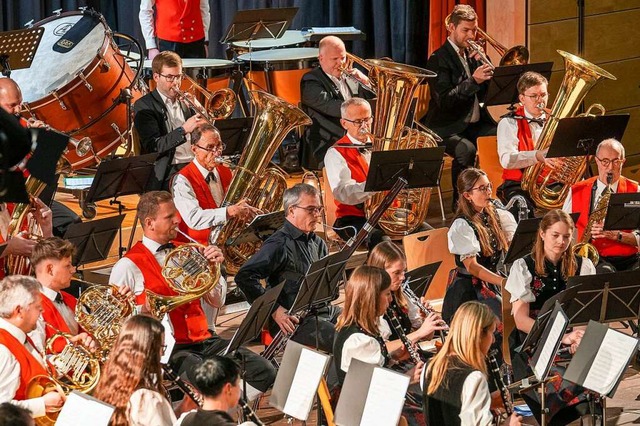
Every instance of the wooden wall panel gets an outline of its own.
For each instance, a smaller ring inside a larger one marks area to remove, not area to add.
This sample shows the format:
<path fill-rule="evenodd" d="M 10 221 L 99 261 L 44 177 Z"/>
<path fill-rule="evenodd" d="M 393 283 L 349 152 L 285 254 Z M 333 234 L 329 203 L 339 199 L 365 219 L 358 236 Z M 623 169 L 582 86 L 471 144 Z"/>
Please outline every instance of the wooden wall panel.
<path fill-rule="evenodd" d="M 585 5 L 585 12 L 586 16 L 613 12 L 617 12 L 632 9 L 638 8 L 638 0 L 599 0 L 595 1 L 587 1 Z"/>
<path fill-rule="evenodd" d="M 543 23 L 577 18 L 576 0 L 530 0 L 528 3 L 529 7 L 528 22 L 529 25 L 534 25 L 539 23 Z"/>
<path fill-rule="evenodd" d="M 632 56 L 640 57 L 640 47 L 637 35 L 640 35 L 640 30 L 636 26 L 635 38 L 630 31 L 620 30 L 625 28 L 630 29 L 640 21 L 640 7 L 635 9 L 585 17 L 585 45 L 584 54 L 585 58 L 594 63 L 599 64 L 627 59 Z M 640 5 L 640 0 L 636 2 Z"/>
<path fill-rule="evenodd" d="M 558 54 L 556 50 L 563 50 L 572 53 L 577 50 L 577 28 L 574 21 L 559 21 L 535 25 L 536 26 L 529 26 L 529 36 L 530 44 L 531 62 L 545 62 L 550 61 L 554 62 L 553 70 L 560 70 L 564 69 L 564 63 L 562 57 Z"/>
<path fill-rule="evenodd" d="M 488 0 L 486 6 L 486 32 L 507 49 L 516 45 L 525 45 L 526 33 L 526 4 L 525 0 Z M 493 47 L 487 46 L 487 53 L 494 63 L 499 63 L 500 56 Z"/>

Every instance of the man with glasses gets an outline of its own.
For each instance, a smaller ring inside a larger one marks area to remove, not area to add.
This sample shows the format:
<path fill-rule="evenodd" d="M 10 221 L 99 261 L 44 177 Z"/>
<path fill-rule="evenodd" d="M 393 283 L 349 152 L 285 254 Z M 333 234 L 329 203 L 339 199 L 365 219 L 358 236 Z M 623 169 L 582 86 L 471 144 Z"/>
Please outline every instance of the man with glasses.
<path fill-rule="evenodd" d="M 564 203 L 563 210 L 568 213 L 580 213 L 576 224 L 577 232 L 576 241 L 581 241 L 590 216 L 607 186 L 607 175 L 611 173 L 611 193 L 628 193 L 639 192 L 639 184 L 620 175 L 625 159 L 625 148 L 620 142 L 614 139 L 606 139 L 599 144 L 597 148 L 595 158 L 598 170 L 598 175 L 573 185 Z M 603 221 L 593 224 L 590 242 L 596 247 L 600 256 L 600 261 L 596 267 L 597 272 L 609 272 L 629 270 L 638 268 L 638 248 L 640 240 L 635 230 L 618 231 L 614 230 L 603 231 Z"/>
<path fill-rule="evenodd" d="M 319 193 L 317 189 L 307 184 L 297 184 L 284 192 L 283 202 L 286 218 L 284 226 L 267 239 L 259 251 L 250 258 L 240 269 L 235 277 L 235 281 L 251 304 L 269 288 L 274 287 L 285 280 L 285 285 L 277 301 L 269 326 L 270 333 L 274 337 L 279 329 L 286 334 L 294 333 L 292 340 L 307 345 L 316 347 L 316 333 L 320 349 L 330 353 L 333 347 L 334 327 L 339 311 L 337 307 L 331 305 L 319 312 L 319 320 L 316 324 L 315 316 L 309 316 L 301 320 L 287 312 L 292 306 L 300 287 L 300 280 L 306 273 L 310 265 L 328 254 L 326 243 L 314 233 L 322 212 Z M 266 280 L 266 289 L 261 285 L 261 280 Z"/>
<path fill-rule="evenodd" d="M 522 189 L 521 184 L 524 169 L 539 162 L 544 162 L 551 168 L 555 168 L 560 164 L 558 159 L 546 158 L 547 150 L 536 150 L 535 146 L 547 118 L 545 111 L 548 100 L 548 80 L 539 73 L 529 71 L 522 74 L 517 83 L 520 105 L 512 116 L 506 117 L 499 122 L 497 130 L 497 140 L 499 160 L 503 170 L 503 183 L 498 189 L 498 195 L 506 202 L 516 195 L 521 195 L 526 199 L 529 210 L 529 216 L 534 217 L 535 206 L 528 193 Z M 513 214 L 517 217 L 517 206 L 514 206 Z"/>
<path fill-rule="evenodd" d="M 343 71 L 347 53 L 344 43 L 340 38 L 333 36 L 326 36 L 319 43 L 319 67 L 305 74 L 300 82 L 301 96 L 301 104 L 303 111 L 309 115 L 313 122 L 305 131 L 300 150 L 301 165 L 306 168 L 311 169 L 321 168 L 325 153 L 330 146 L 345 134 L 340 122 L 341 116 L 340 107 L 343 102 L 355 96 L 373 98 L 375 95 L 363 87 L 369 85 L 369 79 L 360 71 L 354 68 Z M 347 79 L 346 74 L 351 75 Z"/>
<path fill-rule="evenodd" d="M 191 135 L 191 149 L 194 155 L 194 160 L 176 174 L 172 183 L 172 190 L 175 204 L 182 219 L 179 229 L 201 243 L 206 244 L 212 227 L 223 224 L 230 218 L 237 217 L 250 222 L 260 211 L 248 205 L 245 199 L 234 205 L 222 207 L 225 194 L 231 182 L 232 176 L 231 170 L 218 162 L 224 148 L 220 134 L 216 128 L 207 123 L 203 123 L 194 129 Z M 178 240 L 184 239 L 179 236 Z"/>
<path fill-rule="evenodd" d="M 148 190 L 169 189 L 169 178 L 190 162 L 194 157 L 191 148 L 187 143 L 188 137 L 202 119 L 184 103 L 178 99 L 178 94 L 175 89 L 180 87 L 182 75 L 182 60 L 175 52 L 165 51 L 154 57 L 152 64 L 153 78 L 156 84 L 156 89 L 139 99 L 134 106 L 134 124 L 140 138 L 141 153 L 145 154 L 157 152 L 159 155 L 155 163 L 154 174 L 149 178 Z"/>

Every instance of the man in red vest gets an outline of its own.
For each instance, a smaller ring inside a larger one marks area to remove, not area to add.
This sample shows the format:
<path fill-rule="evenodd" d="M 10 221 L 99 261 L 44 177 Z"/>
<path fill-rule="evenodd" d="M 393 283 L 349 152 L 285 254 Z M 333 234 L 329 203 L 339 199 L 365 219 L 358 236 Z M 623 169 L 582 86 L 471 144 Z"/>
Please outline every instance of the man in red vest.
<path fill-rule="evenodd" d="M 579 182 L 572 186 L 563 207 L 564 211 L 568 213 L 580 213 L 576 225 L 577 230 L 576 241 L 581 242 L 591 215 L 607 186 L 608 174 L 611 180 L 610 190 L 614 193 L 628 193 L 639 192 L 639 183 L 621 176 L 622 167 L 626 159 L 624 146 L 618 141 L 614 139 L 606 139 L 599 144 L 597 148 L 595 158 L 598 169 L 598 175 Z M 638 269 L 638 247 L 640 242 L 637 234 L 634 230 L 614 231 L 603 231 L 603 221 L 592 224 L 590 241 L 597 249 L 600 256 L 600 262 L 596 266 L 597 272 L 611 272 Z"/>
<path fill-rule="evenodd" d="M 121 286 L 127 286 L 133 290 L 138 305 L 144 310 L 146 309 L 146 289 L 163 296 L 173 296 L 178 295 L 168 285 L 162 274 L 162 269 L 167 255 L 175 246 L 171 243 L 176 237 L 180 218 L 170 193 L 163 191 L 150 191 L 141 196 L 136 210 L 142 225 L 143 239 L 132 247 L 125 256 L 114 265 L 109 282 Z M 224 278 L 220 278 L 218 284 L 202 298 L 181 305 L 170 311 L 168 315 L 173 336 L 176 342 L 171 357 L 171 363 L 174 370 L 180 374 L 186 372 L 190 377 L 193 373 L 193 368 L 205 358 L 222 353 L 228 345 L 228 341 L 219 337 L 215 332 L 212 319 L 208 318 L 203 308 L 203 303 L 213 308 L 211 315 L 215 318 L 218 309 L 224 306 L 227 285 Z M 244 358 L 246 366 L 248 389 L 253 397 L 269 388 L 275 379 L 275 372 L 273 366 L 263 358 L 241 347 L 240 352 Z M 220 263 L 225 259 L 217 246 L 205 246 L 202 254 L 211 262 Z"/>
<path fill-rule="evenodd" d="M 212 228 L 225 223 L 227 219 L 236 217 L 249 221 L 260 211 L 248 205 L 245 199 L 236 204 L 225 207 L 222 204 L 226 192 L 231 182 L 232 174 L 229 168 L 219 163 L 217 159 L 222 153 L 224 147 L 218 130 L 210 124 L 206 123 L 198 126 L 191 134 L 191 148 L 194 154 L 194 160 L 181 170 L 173 179 L 172 188 L 175 204 L 182 220 L 179 226 L 180 230 L 199 242 L 206 245 Z M 187 241 L 185 237 L 178 236 L 179 241 Z"/>
<path fill-rule="evenodd" d="M 65 397 L 56 391 L 47 393 L 41 397 L 27 399 L 27 387 L 32 378 L 38 375 L 47 375 L 40 352 L 42 348 L 38 347 L 27 335 L 35 329 L 42 310 L 40 290 L 42 286 L 33 277 L 14 275 L 0 280 L 0 403 L 9 402 L 29 410 L 34 418 L 43 416 L 48 412 L 53 412 L 60 409 L 64 403 Z"/>
<path fill-rule="evenodd" d="M 209 0 L 142 0 L 140 4 L 139 20 L 148 53 L 148 58 L 153 59 L 159 52 L 169 50 L 177 53 L 184 58 L 206 58 L 208 54 L 208 37 L 210 21 Z"/>
<path fill-rule="evenodd" d="M 499 123 L 497 129 L 497 140 L 499 160 L 503 170 L 503 183 L 497 191 L 506 203 L 515 195 L 521 195 L 526 199 L 529 210 L 529 217 L 534 217 L 535 206 L 528 193 L 522 189 L 521 184 L 524 169 L 542 161 L 552 168 L 560 164 L 556 159 L 546 157 L 547 150 L 536 150 L 535 146 L 543 127 L 546 117 L 545 109 L 548 101 L 547 79 L 539 73 L 529 71 L 522 74 L 517 83 L 520 105 L 512 116 L 503 118 Z M 518 218 L 517 206 L 511 212 Z"/>

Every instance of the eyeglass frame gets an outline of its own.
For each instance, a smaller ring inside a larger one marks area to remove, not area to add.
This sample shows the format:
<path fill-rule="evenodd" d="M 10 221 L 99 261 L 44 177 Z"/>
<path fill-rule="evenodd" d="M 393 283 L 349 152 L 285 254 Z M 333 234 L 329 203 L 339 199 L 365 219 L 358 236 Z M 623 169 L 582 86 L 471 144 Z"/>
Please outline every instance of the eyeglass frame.
<path fill-rule="evenodd" d="M 213 148 L 209 148 L 203 147 L 197 144 L 192 145 L 194 146 L 208 152 L 209 153 L 223 152 L 226 148 L 226 144 L 222 143 Z"/>
<path fill-rule="evenodd" d="M 180 80 L 184 78 L 184 76 L 183 74 L 175 75 L 170 74 L 166 75 L 161 73 L 158 73 L 159 76 L 164 77 L 169 83 L 173 82 L 177 80 Z"/>
<path fill-rule="evenodd" d="M 488 184 L 475 187 L 472 188 L 468 191 L 471 192 L 477 190 L 479 190 L 485 193 L 492 191 L 493 187 L 491 182 L 488 183 Z"/>
<path fill-rule="evenodd" d="M 366 124 L 370 124 L 373 121 L 374 117 L 372 114 L 370 117 L 364 119 L 352 120 L 345 118 L 341 118 L 344 120 L 351 123 L 356 125 L 356 126 L 360 127 Z"/>
<path fill-rule="evenodd" d="M 542 99 L 550 97 L 548 91 L 547 93 L 541 94 L 527 95 L 523 93 L 522 96 L 527 97 L 534 100 Z"/>
<path fill-rule="evenodd" d="M 307 213 L 312 214 L 316 214 L 316 215 L 320 214 L 324 211 L 324 207 L 322 206 L 311 206 L 303 207 L 296 204 L 295 203 L 292 207 L 301 209 L 307 211 Z"/>
<path fill-rule="evenodd" d="M 610 159 L 606 158 L 602 159 L 594 155 L 594 158 L 598 160 L 604 167 L 608 167 L 611 163 L 615 167 L 617 167 L 623 164 L 626 160 L 626 158 L 622 158 Z M 617 164 L 614 162 L 618 162 Z"/>

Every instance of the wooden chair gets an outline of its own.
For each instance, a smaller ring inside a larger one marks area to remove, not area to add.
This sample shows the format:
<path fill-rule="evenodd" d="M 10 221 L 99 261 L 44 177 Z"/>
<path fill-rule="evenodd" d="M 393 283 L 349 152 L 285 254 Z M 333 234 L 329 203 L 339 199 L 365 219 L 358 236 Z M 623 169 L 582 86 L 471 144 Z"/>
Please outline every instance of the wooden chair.
<path fill-rule="evenodd" d="M 497 148 L 497 136 L 486 136 L 484 137 L 479 137 L 477 140 L 478 167 L 487 173 L 487 176 L 493 187 L 493 192 L 495 196 L 497 188 L 503 183 L 502 177 L 503 169 L 500 163 Z"/>
<path fill-rule="evenodd" d="M 403 237 L 403 244 L 407 259 L 407 269 L 411 270 L 421 266 L 439 261 L 443 261 L 432 280 L 426 295 L 427 299 L 431 300 L 443 298 L 445 294 L 449 273 L 455 266 L 455 261 L 454 256 L 448 251 L 447 233 L 449 228 L 445 227 L 417 233 Z"/>
<path fill-rule="evenodd" d="M 515 328 L 515 323 L 514 318 L 512 314 L 512 306 L 510 301 L 511 295 L 503 286 L 502 291 L 502 312 L 503 332 L 503 336 L 502 349 L 504 361 L 507 364 L 511 365 L 510 349 L 509 344 L 509 337 L 511 333 Z"/>

